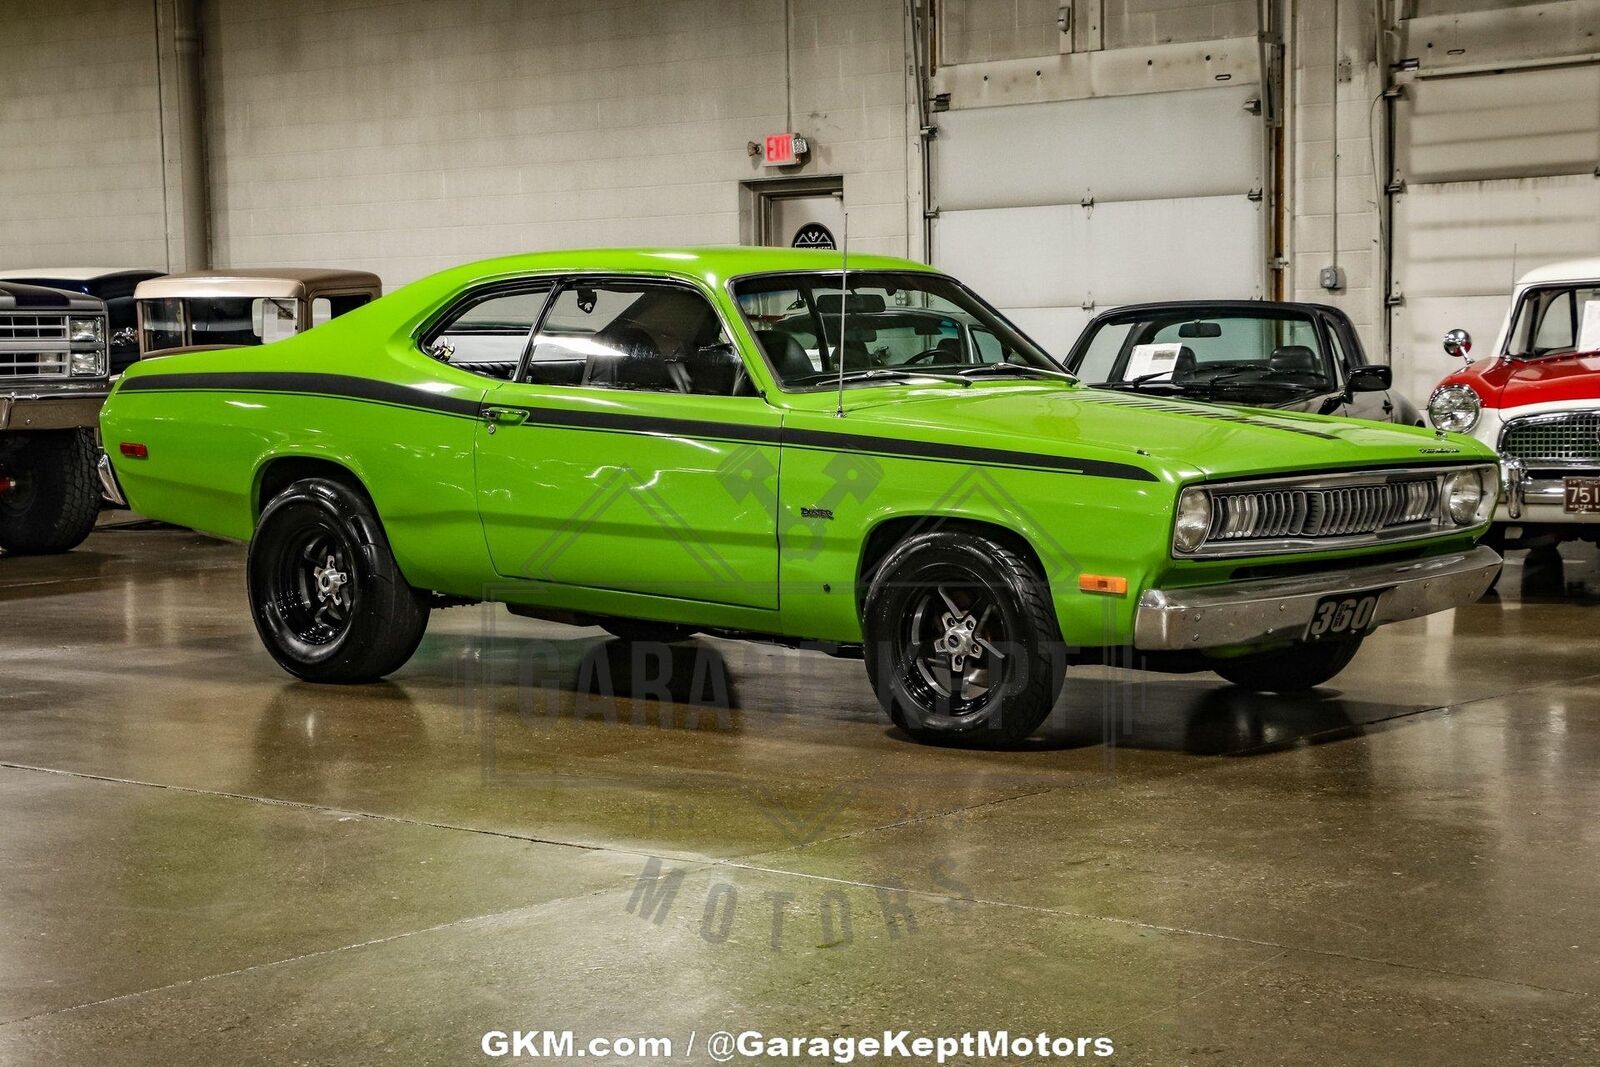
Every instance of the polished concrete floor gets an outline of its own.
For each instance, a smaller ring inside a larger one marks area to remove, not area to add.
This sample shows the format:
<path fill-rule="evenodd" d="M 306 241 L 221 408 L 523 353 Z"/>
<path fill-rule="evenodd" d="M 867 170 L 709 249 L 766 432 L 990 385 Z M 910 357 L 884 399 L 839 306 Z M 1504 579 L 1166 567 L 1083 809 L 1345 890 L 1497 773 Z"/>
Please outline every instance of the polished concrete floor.
<path fill-rule="evenodd" d="M 919 748 L 892 729 L 874 706 L 859 662 L 702 639 L 657 662 L 590 632 L 538 625 L 481 607 L 438 612 L 418 656 L 386 685 L 322 689 L 292 682 L 261 652 L 245 611 L 239 547 L 121 518 L 68 557 L 0 562 L 0 1064 L 472 1063 L 485 1030 L 541 1029 L 674 1038 L 676 1062 L 710 1062 L 702 1047 L 714 1030 L 826 1036 L 900 1029 L 937 1036 L 981 1029 L 1113 1038 L 1117 1064 L 1593 1064 L 1600 1059 L 1600 578 L 1592 554 L 1511 564 L 1498 596 L 1468 610 L 1383 630 L 1334 684 L 1303 701 L 1243 696 L 1209 678 L 1075 671 L 1042 743 L 1006 753 Z"/>

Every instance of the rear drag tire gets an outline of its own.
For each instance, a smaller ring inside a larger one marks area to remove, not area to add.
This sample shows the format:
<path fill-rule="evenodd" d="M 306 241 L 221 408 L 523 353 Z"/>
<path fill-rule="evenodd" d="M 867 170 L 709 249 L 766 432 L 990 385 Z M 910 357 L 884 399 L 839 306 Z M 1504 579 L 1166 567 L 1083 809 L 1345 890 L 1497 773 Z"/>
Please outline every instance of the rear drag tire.
<path fill-rule="evenodd" d="M 294 482 L 265 507 L 248 551 L 247 578 L 252 617 L 265 647 L 284 670 L 307 681 L 342 684 L 372 682 L 398 669 L 411 658 L 425 633 L 430 609 L 428 594 L 409 585 L 400 571 L 373 506 L 364 493 L 333 479 L 315 478 Z M 338 577 L 331 593 L 323 586 L 317 572 Z"/>

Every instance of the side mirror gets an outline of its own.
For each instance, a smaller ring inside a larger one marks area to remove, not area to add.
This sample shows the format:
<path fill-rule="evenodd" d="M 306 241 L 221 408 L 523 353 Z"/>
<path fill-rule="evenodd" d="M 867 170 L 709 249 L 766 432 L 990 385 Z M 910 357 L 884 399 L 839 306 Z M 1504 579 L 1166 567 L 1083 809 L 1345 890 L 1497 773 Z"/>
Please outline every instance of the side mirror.
<path fill-rule="evenodd" d="M 1366 365 L 1352 369 L 1347 380 L 1347 387 L 1350 393 L 1367 392 L 1379 392 L 1389 390 L 1393 384 L 1393 369 L 1387 365 Z"/>
<path fill-rule="evenodd" d="M 1472 344 L 1471 335 L 1464 329 L 1456 328 L 1447 332 L 1443 339 L 1443 347 L 1446 354 L 1454 358 L 1468 359 Z"/>

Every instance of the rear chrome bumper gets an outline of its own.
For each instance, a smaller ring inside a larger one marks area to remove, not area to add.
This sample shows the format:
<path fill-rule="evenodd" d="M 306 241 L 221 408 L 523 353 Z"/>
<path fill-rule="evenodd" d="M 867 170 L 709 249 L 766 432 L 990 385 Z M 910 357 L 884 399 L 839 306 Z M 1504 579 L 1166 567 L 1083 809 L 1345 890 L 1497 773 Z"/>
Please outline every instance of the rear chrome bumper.
<path fill-rule="evenodd" d="M 106 452 L 102 449 L 99 453 L 96 467 L 103 497 L 106 502 L 119 507 L 127 507 L 127 503 L 116 477 L 114 469 Z"/>
<path fill-rule="evenodd" d="M 1483 596 L 1499 572 L 1503 561 L 1494 550 L 1481 545 L 1469 551 L 1419 560 L 1220 585 L 1145 592 L 1138 603 L 1134 632 L 1134 647 L 1147 651 L 1192 650 L 1299 640 L 1309 626 L 1319 600 L 1343 592 L 1384 590 L 1372 620 L 1375 626 L 1414 618 L 1470 604 Z"/>

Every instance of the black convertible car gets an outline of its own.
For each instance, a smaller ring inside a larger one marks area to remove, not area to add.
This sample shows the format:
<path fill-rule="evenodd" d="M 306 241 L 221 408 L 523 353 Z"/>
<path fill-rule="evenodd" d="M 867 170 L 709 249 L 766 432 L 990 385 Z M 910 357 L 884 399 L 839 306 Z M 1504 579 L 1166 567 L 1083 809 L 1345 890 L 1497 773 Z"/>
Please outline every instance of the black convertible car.
<path fill-rule="evenodd" d="M 1089 385 L 1242 406 L 1280 408 L 1424 426 L 1421 411 L 1394 390 L 1389 366 L 1369 363 L 1350 319 L 1337 308 L 1321 304 L 1253 301 L 1178 301 L 1125 306 L 1099 315 L 1089 323 L 1064 361 L 1067 368 Z"/>

